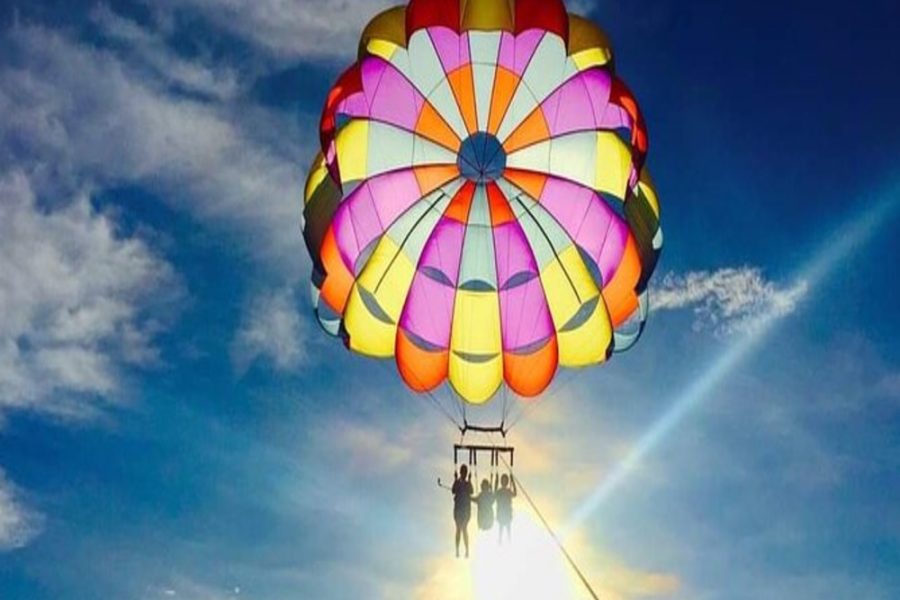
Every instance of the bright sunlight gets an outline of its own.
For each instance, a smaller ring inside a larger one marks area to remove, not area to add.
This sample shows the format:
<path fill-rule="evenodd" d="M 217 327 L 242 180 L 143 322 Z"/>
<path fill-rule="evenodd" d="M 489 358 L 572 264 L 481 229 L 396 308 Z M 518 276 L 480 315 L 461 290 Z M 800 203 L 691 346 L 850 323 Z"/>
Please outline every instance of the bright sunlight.
<path fill-rule="evenodd" d="M 497 600 L 501 599 L 530 600 L 545 600 L 549 598 L 564 600 L 573 600 L 583 597 L 571 572 L 561 552 L 535 515 L 523 509 L 517 512 L 513 527 L 513 541 L 498 545 L 496 530 L 479 532 L 471 561 L 473 593 L 473 600 Z"/>
<path fill-rule="evenodd" d="M 498 544 L 496 528 L 486 532 L 478 531 L 474 525 L 469 529 L 473 544 L 470 560 L 449 558 L 441 563 L 428 585 L 420 590 L 419 597 L 460 600 L 580 600 L 586 596 L 555 543 L 531 511 L 523 507 L 517 510 L 512 527 L 512 542 L 504 540 L 503 545 Z"/>

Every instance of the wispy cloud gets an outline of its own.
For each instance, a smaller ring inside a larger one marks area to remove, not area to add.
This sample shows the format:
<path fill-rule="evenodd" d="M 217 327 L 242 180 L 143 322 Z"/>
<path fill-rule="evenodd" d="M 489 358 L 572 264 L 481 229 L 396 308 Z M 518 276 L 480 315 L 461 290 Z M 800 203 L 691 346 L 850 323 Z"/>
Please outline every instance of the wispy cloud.
<path fill-rule="evenodd" d="M 384 427 L 366 423 L 341 420 L 325 424 L 319 431 L 317 442 L 330 449 L 329 452 L 343 468 L 357 474 L 366 474 L 376 477 L 393 473 L 400 469 L 406 467 L 417 457 L 429 450 L 418 443 L 416 448 L 405 435 L 405 439 L 392 439 Z"/>
<path fill-rule="evenodd" d="M 148 31 L 107 11 L 98 11 L 96 18 L 111 39 L 124 39 L 123 48 L 100 48 L 43 27 L 27 26 L 11 29 L 1 39 L 11 59 L 0 67 L 0 111 L 5 115 L 0 125 L 0 161 L 27 170 L 42 195 L 54 196 L 87 187 L 96 190 L 134 184 L 150 191 L 170 207 L 197 220 L 203 226 L 234 237 L 246 253 L 283 272 L 300 273 L 306 261 L 297 250 L 299 213 L 297 191 L 302 188 L 303 167 L 312 155 L 313 137 L 301 135 L 298 117 L 260 108 L 251 102 L 220 100 L 231 95 L 233 74 L 226 69 L 210 69 L 202 63 L 181 60 Z M 208 98 L 197 98 L 197 90 L 205 90 Z"/>
<path fill-rule="evenodd" d="M 306 344 L 310 334 L 306 330 L 298 312 L 297 302 L 293 293 L 289 288 L 280 290 L 263 292 L 251 301 L 245 310 L 243 321 L 231 345 L 231 357 L 236 370 L 240 373 L 245 373 L 256 361 L 263 361 L 281 372 L 293 371 L 304 365 L 310 358 L 307 351 Z"/>
<path fill-rule="evenodd" d="M 273 59 L 286 62 L 293 60 L 353 60 L 362 31 L 368 22 L 381 11 L 407 2 L 399 0 L 334 0 L 327 2 L 315 0 L 257 0 L 253 2 L 242 2 L 238 0 L 165 0 L 151 2 L 154 9 L 169 13 L 183 13 L 200 15 L 214 26 L 252 44 Z M 581 15 L 587 15 L 597 4 L 592 0 L 572 0 L 566 3 L 569 11 Z"/>
<path fill-rule="evenodd" d="M 118 49 L 135 69 L 144 68 L 154 80 L 166 82 L 183 90 L 221 101 L 234 99 L 241 90 L 242 81 L 238 71 L 230 66 L 197 59 L 186 60 L 171 49 L 164 33 L 139 24 L 116 13 L 105 4 L 99 4 L 91 12 L 91 19 L 105 39 Z"/>
<path fill-rule="evenodd" d="M 300 136 L 302 116 L 261 108 L 244 94 L 253 82 L 243 71 L 200 57 L 181 56 L 162 31 L 132 21 L 101 5 L 89 17 L 98 45 L 67 31 L 17 23 L 0 32 L 0 114 L 0 331 L 0 424 L 5 413 L 32 412 L 64 422 L 94 419 L 130 398 L 129 377 L 162 362 L 159 336 L 170 327 L 184 289 L 181 277 L 145 234 L 123 234 L 113 213 L 97 212 L 90 198 L 120 186 L 137 186 L 175 212 L 234 242 L 237 249 L 286 279 L 305 271 L 303 253 L 298 251 L 298 192 L 314 140 Z M 258 320 L 240 333 L 250 351 L 272 359 L 277 368 L 289 368 L 303 359 L 294 308 Z M 28 543 L 35 521 L 0 481 L 0 547 Z M 260 341 L 261 326 L 281 336 Z"/>
<path fill-rule="evenodd" d="M 348 60 L 353 59 L 363 29 L 370 19 L 379 12 L 402 2 L 389 0 L 340 0 L 325 2 L 314 0 L 258 0 L 251 2 L 236 0 L 189 0 L 183 1 L 165 0 L 161 2 L 152 2 L 154 9 L 200 15 L 214 26 L 252 44 L 275 59 L 283 61 L 306 59 L 338 58 Z"/>
<path fill-rule="evenodd" d="M 12 550 L 23 547 L 41 532 L 43 519 L 41 515 L 23 504 L 19 496 L 19 492 L 7 478 L 4 471 L 0 468 L 0 552 Z"/>
<path fill-rule="evenodd" d="M 154 339 L 166 322 L 164 317 L 179 300 L 180 284 L 170 265 L 139 237 L 122 237 L 110 217 L 96 212 L 83 194 L 62 208 L 49 210 L 39 207 L 28 178 L 19 171 L 0 178 L 0 306 L 4 307 L 0 327 L 0 410 L 25 409 L 65 418 L 84 418 L 94 414 L 120 387 L 123 371 L 129 367 L 147 367 L 159 362 Z"/>
<path fill-rule="evenodd" d="M 140 600 L 236 600 L 241 598 L 241 588 L 237 586 L 227 587 L 211 585 L 207 583 L 202 583 L 189 578 L 179 577 L 170 583 L 162 586 L 149 586 Z"/>
<path fill-rule="evenodd" d="M 695 316 L 694 329 L 698 331 L 707 330 L 722 336 L 752 332 L 773 319 L 784 317 L 793 313 L 808 291 L 808 284 L 803 281 L 782 285 L 766 279 L 761 269 L 750 267 L 722 269 L 714 272 L 701 271 L 684 274 L 667 274 L 652 290 L 651 300 L 653 311 L 678 310 L 691 310 Z"/>

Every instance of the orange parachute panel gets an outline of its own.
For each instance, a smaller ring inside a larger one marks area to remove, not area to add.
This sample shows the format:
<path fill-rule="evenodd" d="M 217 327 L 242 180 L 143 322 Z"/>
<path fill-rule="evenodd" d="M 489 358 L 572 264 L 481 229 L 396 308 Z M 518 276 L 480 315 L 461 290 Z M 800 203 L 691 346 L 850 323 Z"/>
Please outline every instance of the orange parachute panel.
<path fill-rule="evenodd" d="M 459 176 L 459 168 L 455 165 L 432 165 L 413 168 L 422 196 L 426 195 Z"/>
<path fill-rule="evenodd" d="M 452 89 L 469 133 L 474 133 L 478 130 L 476 101 L 472 66 L 469 64 L 454 71 L 448 75 L 448 80 Z"/>
<path fill-rule="evenodd" d="M 491 218 L 493 228 L 517 220 L 508 201 L 498 186 L 492 182 L 487 187 L 487 193 Z"/>
<path fill-rule="evenodd" d="M 536 397 L 547 388 L 555 375 L 558 364 L 558 342 L 554 336 L 539 350 L 531 354 L 521 355 L 509 352 L 504 352 L 504 375 L 506 383 L 514 392 L 524 397 Z"/>
<path fill-rule="evenodd" d="M 540 200 L 547 181 L 547 175 L 535 172 L 512 169 L 507 169 L 504 174 L 504 177 L 521 189 L 532 198 L 536 200 Z"/>
<path fill-rule="evenodd" d="M 507 139 L 503 144 L 506 152 L 511 154 L 516 151 L 539 142 L 549 139 L 551 134 L 542 109 L 538 106 L 529 116 Z"/>
<path fill-rule="evenodd" d="M 626 321 L 638 307 L 638 297 L 635 291 L 641 276 L 641 265 L 637 246 L 633 234 L 629 234 L 622 260 L 610 282 L 605 286 L 602 293 L 610 315 L 613 326 L 617 327 Z"/>
<path fill-rule="evenodd" d="M 431 104 L 426 102 L 418 118 L 416 126 L 416 133 L 421 136 L 437 143 L 455 152 L 459 150 L 461 143 L 458 137 L 452 129 L 434 108 Z"/>
<path fill-rule="evenodd" d="M 321 291 L 322 297 L 331 309 L 338 313 L 343 313 L 355 279 L 352 273 L 347 267 L 339 251 L 334 231 L 333 224 L 328 230 L 324 238 L 320 254 L 322 262 L 326 275 Z"/>
<path fill-rule="evenodd" d="M 437 388 L 448 376 L 449 350 L 430 352 L 422 349 L 413 342 L 402 329 L 398 329 L 395 352 L 398 369 L 405 383 L 416 392 L 426 392 Z"/>
<path fill-rule="evenodd" d="M 493 134 L 497 133 L 514 95 L 520 83 L 520 78 L 516 74 L 509 70 L 498 66 L 495 78 L 489 118 L 488 123 L 488 132 Z"/>
<path fill-rule="evenodd" d="M 457 193 L 452 200 L 445 213 L 448 218 L 453 219 L 461 223 L 467 223 L 471 206 L 476 188 L 474 182 L 467 182 Z"/>

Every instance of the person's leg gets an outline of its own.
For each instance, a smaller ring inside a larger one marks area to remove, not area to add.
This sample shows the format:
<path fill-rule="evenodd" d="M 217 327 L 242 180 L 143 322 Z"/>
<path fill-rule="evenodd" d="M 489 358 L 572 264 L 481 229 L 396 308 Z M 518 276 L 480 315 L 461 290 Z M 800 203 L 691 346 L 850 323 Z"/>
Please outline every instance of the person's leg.
<path fill-rule="evenodd" d="M 460 524 L 457 521 L 456 526 L 455 539 L 455 543 L 456 557 L 459 558 L 459 549 L 462 531 Z"/>
<path fill-rule="evenodd" d="M 469 539 L 467 525 L 462 529 L 462 532 L 465 549 L 465 555 L 467 559 L 469 556 Z"/>

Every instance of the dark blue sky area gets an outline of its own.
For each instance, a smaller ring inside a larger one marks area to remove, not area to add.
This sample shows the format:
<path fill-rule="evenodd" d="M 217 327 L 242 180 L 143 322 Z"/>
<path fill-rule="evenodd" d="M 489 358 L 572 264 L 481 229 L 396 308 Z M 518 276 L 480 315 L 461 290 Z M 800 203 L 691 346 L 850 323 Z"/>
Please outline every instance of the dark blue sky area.
<path fill-rule="evenodd" d="M 77 418 L 47 409 L 66 387 L 26 399 L 9 390 L 0 369 L 0 518 L 7 492 L 37 520 L 25 543 L 6 549 L 0 520 L 0 598 L 20 600 L 153 600 L 431 598 L 429 585 L 460 565 L 449 562 L 448 501 L 432 484 L 452 471 L 447 451 L 456 434 L 424 400 L 407 395 L 391 365 L 355 357 L 319 331 L 308 307 L 309 264 L 301 235 L 302 183 L 318 143 L 317 118 L 329 88 L 355 55 L 355 36 L 340 24 L 379 11 L 383 1 L 123 2 L 5 0 L 0 7 L 0 139 L 0 186 L 19 173 L 38 196 L 29 218 L 58 214 L 84 225 L 65 209 L 86 197 L 94 220 L 111 223 L 118 240 L 138 240 L 173 273 L 163 291 L 134 284 L 120 295 L 149 316 L 148 336 L 160 357 L 143 365 L 117 358 L 116 336 L 97 345 L 117 365 L 114 392 L 75 394 L 74 406 L 95 409 Z M 559 523 L 585 505 L 632 456 L 638 456 L 613 492 L 589 512 L 574 546 L 598 580 L 677 581 L 652 597 L 734 599 L 898 598 L 900 463 L 900 284 L 897 271 L 900 182 L 900 3 L 888 0 L 848 2 L 597 1 L 590 14 L 613 38 L 617 69 L 641 103 L 650 131 L 649 165 L 659 189 L 666 246 L 655 282 L 696 280 L 712 290 L 653 314 L 641 344 L 606 367 L 562 375 L 549 400 L 513 440 L 522 447 L 522 475 Z M 15 332 L 0 313 L 0 353 L 9 341 L 26 354 L 47 326 L 43 313 Z M 22 286 L 18 258 L 0 238 L 0 286 Z M 719 289 L 722 269 L 762 283 L 757 288 Z M 282 317 L 258 336 L 242 336 L 259 313 Z M 770 311 L 778 318 L 761 329 L 745 328 L 744 315 Z M 150 300 L 172 290 L 179 299 L 157 315 Z M 635 586 L 609 584 L 608 592 L 631 600 Z M 292 12 L 271 21 L 253 7 Z M 241 359 L 248 338 L 257 352 Z M 54 249 L 74 241 L 45 240 Z M 20 201 L 10 193 L 0 210 Z"/>

